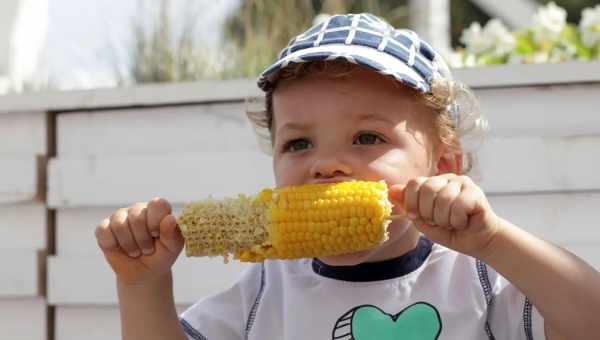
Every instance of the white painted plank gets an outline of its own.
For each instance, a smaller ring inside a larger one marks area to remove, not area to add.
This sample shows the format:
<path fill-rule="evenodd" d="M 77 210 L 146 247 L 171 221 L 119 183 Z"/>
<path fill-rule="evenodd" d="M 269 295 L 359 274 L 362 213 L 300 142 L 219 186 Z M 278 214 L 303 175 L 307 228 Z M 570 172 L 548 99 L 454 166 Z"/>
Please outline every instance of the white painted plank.
<path fill-rule="evenodd" d="M 75 306 L 84 305 L 112 305 L 118 302 L 115 285 L 114 275 L 102 256 L 98 254 L 97 256 L 91 256 L 75 258 L 69 257 L 49 257 L 49 293 L 48 300 L 51 305 L 71 305 Z M 228 264 L 223 264 L 221 259 L 189 258 L 182 255 L 174 267 L 174 291 L 176 304 L 189 305 L 201 298 L 215 293 L 225 288 L 235 281 L 247 264 L 232 261 Z M 600 270 L 599 262 L 600 254 L 598 244 L 577 244 L 567 243 L 566 247 Z"/>
<path fill-rule="evenodd" d="M 73 158 L 90 155 L 157 154 L 172 152 L 184 153 L 191 152 L 258 150 L 256 138 L 244 113 L 244 104 L 214 104 L 202 105 L 101 111 L 95 112 L 75 112 L 58 115 L 57 127 L 60 132 L 57 139 L 57 151 L 60 158 Z"/>
<path fill-rule="evenodd" d="M 257 145 L 254 134 L 244 114 L 244 104 L 216 104 L 210 105 L 101 111 L 95 112 L 77 112 L 58 115 L 58 154 L 62 157 L 76 157 L 82 155 L 124 154 L 129 153 L 200 152 L 214 150 L 228 151 L 248 149 L 257 150 Z M 477 92 L 482 104 L 482 112 L 489 118 L 492 136 L 570 136 L 600 134 L 600 117 L 595 110 L 600 104 L 600 85 L 575 86 L 531 87 L 481 90 Z M 569 119 L 565 119 L 564 112 L 569 112 Z M 507 102 L 512 103 L 509 111 L 506 107 Z M 516 103 L 514 98 L 521 98 Z"/>
<path fill-rule="evenodd" d="M 236 79 L 237 80 L 203 81 L 184 83 L 171 83 L 151 84 L 111 89 L 102 89 L 67 91 L 45 92 L 29 94 L 5 95 L 0 103 L 0 114 L 5 112 L 36 111 L 52 110 L 52 111 L 106 108 L 151 106 L 173 104 L 198 103 L 226 101 L 242 101 L 245 97 L 261 94 L 254 80 Z"/>
<path fill-rule="evenodd" d="M 46 247 L 46 209 L 43 203 L 33 203 L 29 204 L 0 205 L 0 250 L 15 249 L 42 249 Z"/>
<path fill-rule="evenodd" d="M 80 339 L 93 340 L 121 339 L 119 309 L 115 306 L 58 306 L 56 309 L 56 340 L 82 340 Z M 176 306 L 177 312 L 180 314 L 188 307 L 186 306 Z"/>
<path fill-rule="evenodd" d="M 518 195 L 488 195 L 495 213 L 542 238 L 555 241 L 576 242 L 583 242 L 588 241 L 597 242 L 600 247 L 600 230 L 597 226 L 598 217 L 597 208 L 600 204 L 600 192 L 578 192 L 574 193 L 557 193 Z M 119 207 L 78 208 L 67 208 L 57 210 L 57 254 L 63 257 L 76 256 L 97 252 L 97 247 L 94 232 L 95 226 L 104 218 L 109 216 Z M 174 205 L 172 211 L 176 214 L 180 213 L 182 205 Z"/>
<path fill-rule="evenodd" d="M 517 195 L 492 195 L 488 197 L 492 207 L 496 214 L 539 237 L 562 244 L 581 243 L 590 243 L 597 244 L 600 249 L 600 229 L 597 222 L 599 217 L 598 208 L 600 204 L 600 192 L 579 192 L 577 193 L 560 193 Z"/>
<path fill-rule="evenodd" d="M 541 137 L 545 136 L 554 137 L 590 135 L 600 135 L 600 116 L 597 111 L 600 106 L 600 83 L 583 85 L 532 87 L 518 87 L 483 89 L 477 90 L 476 94 L 481 102 L 481 111 L 488 118 L 491 130 L 489 135 L 494 136 L 510 137 L 514 136 L 527 137 L 532 136 Z"/>
<path fill-rule="evenodd" d="M 45 154 L 47 149 L 46 134 L 46 112 L 20 112 L 18 113 L 9 113 L 0 115 L 0 154 L 18 154 L 23 156 L 27 155 Z"/>
<path fill-rule="evenodd" d="M 8 340 L 47 340 L 46 304 L 43 298 L 21 298 L 6 299 L 2 298 L 0 301 L 0 338 Z"/>
<path fill-rule="evenodd" d="M 96 254 L 75 257 L 69 256 L 52 256 L 48 258 L 48 300 L 51 305 L 109 305 L 117 303 L 117 299 L 114 274 L 98 248 Z M 182 253 L 173 267 L 174 283 L 174 297 L 177 304 L 188 305 L 203 297 L 219 292 L 234 282 L 245 268 L 250 265 L 234 261 L 224 264 L 222 258 L 210 258 L 187 257 Z"/>
<path fill-rule="evenodd" d="M 110 303 L 114 300 L 114 285 L 112 273 L 102 258 L 93 238 L 93 229 L 98 218 L 111 213 L 113 208 L 96 208 L 92 209 L 67 209 L 58 211 L 59 220 L 59 243 L 59 256 L 50 259 L 51 286 L 51 301 L 61 304 Z M 598 255 L 594 249 L 600 249 L 600 231 L 597 227 L 597 217 L 596 208 L 600 203 L 600 193 L 596 192 L 500 196 L 491 194 L 490 201 L 495 211 L 501 216 L 538 236 L 556 243 L 570 247 L 583 244 L 588 246 L 578 246 L 572 249 L 578 255 L 593 264 L 599 261 L 593 257 Z M 190 279 L 188 274 L 199 270 L 181 269 L 203 264 L 195 264 L 203 259 L 186 258 L 182 255 L 177 263 L 175 271 L 176 290 L 182 294 L 178 301 L 182 303 L 189 303 L 203 293 L 201 288 L 190 282 L 202 282 L 201 275 L 197 274 Z M 221 269 L 228 269 L 230 265 L 223 265 L 219 258 L 206 265 L 206 272 Z M 101 288 L 91 290 L 80 287 L 89 287 L 97 281 Z M 179 274 L 191 281 L 183 283 L 178 281 Z M 76 278 L 63 279 L 74 273 L 78 273 Z M 84 254 L 96 251 L 97 256 Z M 82 283 L 71 281 L 85 279 Z M 68 286 L 63 286 L 64 281 L 68 282 Z M 220 284 L 226 284 L 227 279 Z M 65 235 L 72 235 L 67 239 Z"/>
<path fill-rule="evenodd" d="M 110 216 L 114 211 L 120 207 L 117 206 L 113 207 L 100 207 L 70 208 L 60 209 L 56 211 L 56 254 L 61 257 L 68 257 L 86 255 L 92 253 L 97 253 L 98 249 L 94 231 L 97 225 L 105 218 Z"/>
<path fill-rule="evenodd" d="M 235 195 L 240 192 L 253 193 L 274 183 L 269 157 L 259 153 L 243 152 L 197 154 L 97 159 L 52 159 L 49 166 L 49 205 L 54 207 L 99 206 L 118 206 L 138 201 L 144 201 L 155 196 L 162 196 L 177 204 L 211 195 Z M 582 137 L 578 138 L 551 139 L 535 138 L 490 139 L 480 152 L 482 178 L 481 185 L 488 193 L 536 192 L 541 191 L 571 191 L 600 189 L 600 178 L 597 174 L 597 159 L 592 157 L 600 147 L 600 137 Z"/>
<path fill-rule="evenodd" d="M 0 268 L 2 268 L 2 280 L 0 280 L 0 298 L 13 297 L 32 297 L 38 295 L 38 254 L 36 249 L 20 249 L 8 250 L 0 249 Z"/>
<path fill-rule="evenodd" d="M 2 165 L 2 174 L 0 177 L 0 204 L 8 204 L 31 201 L 36 199 L 38 196 L 37 159 L 32 155 L 27 155 L 22 158 L 18 158 L 14 156 L 0 156 L 0 162 Z"/>
<path fill-rule="evenodd" d="M 134 156 L 103 159 L 54 159 L 50 161 L 48 173 L 48 204 L 53 207 L 96 206 L 120 206 L 139 201 L 146 201 L 156 196 L 161 196 L 176 204 L 195 199 L 202 199 L 212 194 L 216 196 L 235 195 L 242 192 L 251 193 L 257 192 L 264 187 L 273 185 L 270 157 L 260 153 L 249 151 L 245 152 L 178 154 L 172 154 L 161 156 L 134 157 Z"/>
<path fill-rule="evenodd" d="M 491 193 L 505 193 L 551 191 L 562 191 L 595 190 L 600 189 L 600 177 L 598 171 L 600 164 L 596 156 L 600 147 L 600 135 L 598 136 L 553 139 L 547 138 L 524 138 L 490 139 L 480 152 L 481 170 L 483 175 L 481 182 L 482 188 Z"/>
<path fill-rule="evenodd" d="M 453 70 L 454 77 L 474 88 L 486 88 L 513 87 L 542 85 L 563 84 L 567 85 L 581 83 L 600 83 L 600 62 L 584 62 L 572 61 L 574 62 L 535 64 L 522 64 L 488 65 L 481 67 L 465 68 Z"/>
<path fill-rule="evenodd" d="M 56 340 L 77 340 L 81 339 L 92 340 L 115 339 L 121 339 L 120 316 L 118 307 L 112 306 L 77 307 L 69 306 L 57 306 L 55 310 L 56 321 L 55 332 Z"/>
<path fill-rule="evenodd" d="M 188 103 L 200 103 L 224 101 L 241 101 L 248 96 L 263 95 L 256 85 L 255 78 L 223 81 L 203 81 L 187 83 L 165 84 L 153 84 L 113 89 L 99 89 L 79 91 L 67 91 L 30 94 L 5 95 L 0 103 L 0 114 L 11 112 L 52 110 L 52 111 L 89 109 L 98 108 L 136 107 Z M 569 62 L 558 64 L 503 65 L 453 70 L 454 76 L 472 87 L 477 88 L 556 84 L 600 82 L 600 62 Z"/>

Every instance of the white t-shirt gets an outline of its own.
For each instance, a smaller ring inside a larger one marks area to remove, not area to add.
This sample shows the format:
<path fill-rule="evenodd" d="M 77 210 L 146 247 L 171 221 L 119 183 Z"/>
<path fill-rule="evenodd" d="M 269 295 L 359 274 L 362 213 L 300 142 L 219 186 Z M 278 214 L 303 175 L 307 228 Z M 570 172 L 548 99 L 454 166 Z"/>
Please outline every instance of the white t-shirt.
<path fill-rule="evenodd" d="M 189 339 L 214 340 L 386 340 L 481 339 L 516 340 L 545 339 L 542 317 L 521 292 L 491 268 L 482 262 L 421 238 L 416 249 L 396 259 L 347 267 L 329 266 L 316 259 L 306 259 L 291 261 L 269 261 L 251 266 L 230 288 L 218 294 L 198 301 L 180 316 L 180 322 Z"/>

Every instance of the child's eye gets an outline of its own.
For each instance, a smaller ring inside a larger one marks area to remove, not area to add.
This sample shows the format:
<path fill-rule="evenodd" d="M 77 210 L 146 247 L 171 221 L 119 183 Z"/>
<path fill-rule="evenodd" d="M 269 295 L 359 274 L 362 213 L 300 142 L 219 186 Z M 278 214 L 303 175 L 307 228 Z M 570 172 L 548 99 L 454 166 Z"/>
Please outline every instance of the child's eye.
<path fill-rule="evenodd" d="M 293 152 L 303 150 L 312 147 L 312 143 L 308 140 L 303 138 L 298 138 L 300 139 L 295 139 L 290 141 L 285 144 L 283 149 L 285 153 L 286 152 L 289 151 L 289 152 Z"/>
<path fill-rule="evenodd" d="M 374 144 L 380 144 L 384 142 L 384 141 L 381 137 L 376 134 L 372 133 L 362 133 L 357 136 L 353 142 L 353 144 L 363 145 Z"/>

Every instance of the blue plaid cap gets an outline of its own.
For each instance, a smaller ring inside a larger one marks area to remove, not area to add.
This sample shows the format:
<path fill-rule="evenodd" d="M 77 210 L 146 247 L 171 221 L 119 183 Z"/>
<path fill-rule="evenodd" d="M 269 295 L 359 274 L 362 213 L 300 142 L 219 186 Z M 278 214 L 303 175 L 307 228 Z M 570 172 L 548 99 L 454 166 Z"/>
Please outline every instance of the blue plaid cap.
<path fill-rule="evenodd" d="M 423 93 L 430 93 L 433 79 L 440 78 L 451 79 L 451 75 L 448 67 L 439 54 L 413 31 L 406 29 L 396 29 L 379 17 L 368 13 L 357 14 L 335 15 L 292 39 L 287 46 L 279 54 L 276 62 L 261 73 L 258 80 L 258 85 L 264 92 L 272 89 L 280 70 L 291 64 L 315 61 L 342 59 L 374 70 L 383 75 L 392 77 L 404 84 Z"/>

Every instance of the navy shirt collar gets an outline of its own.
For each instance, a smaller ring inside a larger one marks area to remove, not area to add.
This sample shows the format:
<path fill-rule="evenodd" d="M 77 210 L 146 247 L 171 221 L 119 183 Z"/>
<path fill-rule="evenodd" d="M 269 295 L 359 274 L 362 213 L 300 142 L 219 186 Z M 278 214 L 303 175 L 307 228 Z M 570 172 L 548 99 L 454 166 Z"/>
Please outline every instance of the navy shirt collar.
<path fill-rule="evenodd" d="M 391 279 L 403 276 L 419 268 L 425 261 L 431 252 L 433 242 L 424 237 L 420 237 L 417 247 L 399 257 L 378 262 L 363 263 L 352 266 L 332 266 L 325 263 L 316 258 L 313 259 L 312 264 L 313 271 L 317 274 L 326 277 L 339 280 L 355 282 L 364 282 Z"/>

